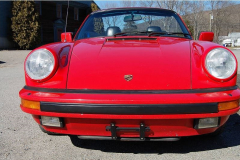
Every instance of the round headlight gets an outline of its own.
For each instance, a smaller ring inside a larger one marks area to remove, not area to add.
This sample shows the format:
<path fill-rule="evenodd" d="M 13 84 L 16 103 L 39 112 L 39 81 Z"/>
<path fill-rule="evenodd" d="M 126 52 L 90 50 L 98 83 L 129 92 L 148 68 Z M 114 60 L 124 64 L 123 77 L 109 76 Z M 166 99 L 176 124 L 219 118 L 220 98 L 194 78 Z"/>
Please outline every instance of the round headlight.
<path fill-rule="evenodd" d="M 31 53 L 28 57 L 26 61 L 25 66 L 26 72 L 29 77 L 34 80 L 41 80 L 49 76 L 52 72 L 54 68 L 55 64 L 56 63 L 52 53 L 49 51 L 45 49 L 40 49 Z"/>
<path fill-rule="evenodd" d="M 205 66 L 208 72 L 214 77 L 220 79 L 226 79 L 230 77 L 234 74 L 235 71 L 237 66 L 235 58 L 232 53 L 231 54 L 228 50 L 221 48 L 217 48 L 212 50 L 207 54 L 205 61 Z"/>

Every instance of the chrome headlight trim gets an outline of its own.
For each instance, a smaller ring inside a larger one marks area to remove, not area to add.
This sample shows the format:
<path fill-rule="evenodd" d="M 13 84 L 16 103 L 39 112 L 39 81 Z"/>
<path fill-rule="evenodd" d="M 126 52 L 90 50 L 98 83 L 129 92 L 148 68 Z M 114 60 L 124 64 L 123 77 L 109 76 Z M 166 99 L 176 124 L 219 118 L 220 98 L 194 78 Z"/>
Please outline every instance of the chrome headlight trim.
<path fill-rule="evenodd" d="M 45 49 L 40 49 L 33 51 L 27 58 L 25 64 L 25 69 L 26 73 L 31 79 L 36 80 L 42 80 L 50 76 L 54 69 L 56 64 L 56 61 L 54 56 L 49 50 Z"/>
<path fill-rule="evenodd" d="M 222 48 L 215 48 L 208 52 L 208 53 L 205 59 L 205 67 L 209 74 L 215 78 L 220 79 L 227 79 L 231 77 L 235 72 L 237 67 L 237 62 L 233 54 L 226 49 Z"/>

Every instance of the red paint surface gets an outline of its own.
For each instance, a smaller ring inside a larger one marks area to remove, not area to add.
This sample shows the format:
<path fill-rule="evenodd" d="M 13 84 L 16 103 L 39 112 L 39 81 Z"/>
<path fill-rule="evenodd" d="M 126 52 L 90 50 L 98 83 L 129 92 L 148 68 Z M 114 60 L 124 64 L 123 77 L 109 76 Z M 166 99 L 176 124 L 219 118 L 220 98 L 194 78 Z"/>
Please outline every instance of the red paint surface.
<path fill-rule="evenodd" d="M 217 113 L 197 114 L 177 114 L 155 115 L 120 115 L 98 114 L 65 113 L 43 112 L 42 111 L 25 108 L 21 106 L 21 109 L 25 112 L 34 115 L 36 121 L 39 123 L 39 115 L 48 116 L 60 117 L 64 118 L 65 128 L 43 127 L 49 131 L 65 134 L 103 136 L 110 136 L 110 132 L 105 131 L 105 127 L 112 123 L 116 123 L 117 126 L 124 127 L 136 127 L 141 123 L 143 123 L 151 128 L 150 132 L 145 134 L 148 137 L 164 137 L 187 136 L 205 134 L 215 131 L 218 128 L 203 129 L 197 130 L 193 128 L 193 120 L 196 118 L 222 117 L 221 124 L 224 124 L 230 115 L 236 113 L 239 109 L 239 107 L 231 110 L 221 111 Z M 35 92 L 22 89 L 19 96 L 25 99 L 39 101 L 37 100 L 53 102 L 84 103 L 113 104 L 163 104 L 196 103 L 205 103 L 212 102 L 231 101 L 240 98 L 240 90 L 208 93 L 184 94 L 118 94 L 64 94 Z M 138 133 L 119 132 L 117 136 L 124 137 L 135 137 L 139 136 Z"/>
<path fill-rule="evenodd" d="M 212 32 L 200 32 L 199 39 L 201 41 L 208 41 L 212 42 L 214 38 L 214 33 Z"/>
<path fill-rule="evenodd" d="M 237 112 L 238 112 L 239 108 L 239 107 L 234 109 L 223 111 L 216 113 L 210 113 L 204 114 L 206 113 L 200 114 L 175 114 L 149 115 L 120 115 L 100 114 L 85 114 L 75 113 L 77 114 L 71 113 L 64 113 L 48 112 L 44 112 L 37 110 L 26 108 L 25 108 L 20 105 L 21 109 L 25 112 L 34 115 L 50 116 L 57 117 L 73 118 L 86 119 L 95 119 L 96 121 L 100 119 L 111 119 L 109 120 L 124 119 L 132 120 L 137 119 L 137 120 L 141 119 L 142 120 L 151 119 L 155 120 L 160 119 L 158 120 L 165 119 L 189 119 L 200 118 L 219 117 L 228 116 Z"/>
<path fill-rule="evenodd" d="M 38 87 L 45 88 L 66 88 L 67 80 L 68 68 L 70 61 L 71 53 L 73 45 L 73 43 L 63 43 L 57 42 L 59 43 L 54 43 L 42 46 L 36 49 L 40 49 L 45 48 L 49 50 L 56 58 L 58 63 L 56 64 L 61 64 L 60 55 L 60 54 L 64 48 L 69 47 L 70 47 L 69 52 L 70 53 L 65 53 L 63 54 L 67 56 L 67 61 L 65 66 L 59 65 L 55 66 L 56 68 L 47 78 L 45 81 L 38 81 L 38 82 L 33 80 L 25 74 L 25 79 L 27 87 L 28 86 Z M 32 53 L 31 52 L 30 52 L 28 56 Z"/>
<path fill-rule="evenodd" d="M 236 75 L 237 71 L 228 79 L 222 81 L 214 78 L 209 75 L 204 68 L 204 61 L 207 53 L 214 48 L 222 46 L 206 41 L 195 41 L 182 38 L 151 36 L 157 40 L 126 40 L 128 38 L 139 38 L 135 36 L 130 37 L 118 37 L 110 41 L 105 38 L 92 38 L 73 41 L 68 33 L 67 43 L 55 43 L 46 45 L 38 48 L 45 48 L 52 52 L 58 63 L 55 67 L 55 71 L 46 79 L 38 82 L 30 79 L 26 74 L 26 86 L 45 88 L 74 89 L 135 90 L 178 90 L 228 87 L 236 85 Z M 110 132 L 105 131 L 106 126 L 113 122 L 118 126 L 123 127 L 138 127 L 140 122 L 151 128 L 150 132 L 145 134 L 148 137 L 165 137 L 188 136 L 209 133 L 215 131 L 217 128 L 195 130 L 193 127 L 193 119 L 197 118 L 218 117 L 222 117 L 221 125 L 225 123 L 230 115 L 235 113 L 240 109 L 237 108 L 216 113 L 200 114 L 183 114 L 161 115 L 117 115 L 95 114 L 73 114 L 46 112 L 20 107 L 25 112 L 33 115 L 34 119 L 39 123 L 39 115 L 60 117 L 64 118 L 65 128 L 43 127 L 48 131 L 66 134 L 106 136 L 110 136 Z M 179 104 L 200 103 L 223 102 L 236 100 L 240 98 L 240 90 L 206 93 L 164 94 L 83 94 L 51 93 L 39 92 L 22 89 L 19 94 L 21 98 L 28 100 L 51 102 L 107 104 Z M 124 137 L 139 137 L 138 133 L 132 133 L 120 132 L 117 136 Z M 201 40 L 211 40 L 210 34 L 202 34 Z M 132 75 L 133 79 L 129 81 L 124 80 L 124 75 Z M 149 38 L 145 35 L 140 38 Z M 125 40 L 120 40 L 118 39 L 125 38 Z"/>
<path fill-rule="evenodd" d="M 236 100 L 240 98 L 240 89 L 229 91 L 220 92 L 204 93 L 181 94 L 78 94 L 74 93 L 70 94 L 64 93 L 50 93 L 31 91 L 24 89 L 20 90 L 20 97 L 27 100 L 40 101 L 50 102 L 75 103 L 79 103 L 102 104 L 177 104 L 200 103 L 223 102 Z"/>
<path fill-rule="evenodd" d="M 176 38 L 162 37 L 151 40 L 128 40 L 127 36 L 123 42 L 120 37 L 110 41 L 104 38 L 95 38 L 80 40 L 76 42 L 73 51 L 69 72 L 67 89 L 108 89 L 112 90 L 116 89 L 121 90 L 137 90 L 180 89 L 190 89 L 191 85 L 190 82 L 190 53 L 189 40 L 181 38 Z M 132 75 L 133 77 L 132 81 L 127 81 L 124 79 L 124 75 Z"/>
<path fill-rule="evenodd" d="M 215 88 L 232 86 L 236 85 L 237 77 L 237 66 L 233 75 L 229 78 L 225 80 L 220 80 L 213 77 L 207 72 L 204 65 L 205 59 L 206 56 L 208 52 L 215 48 L 222 48 L 226 49 L 234 55 L 235 59 L 236 59 L 235 55 L 229 50 L 217 44 L 211 42 L 197 41 L 191 41 L 191 45 L 192 53 L 191 59 L 192 63 L 191 64 L 192 70 L 191 74 L 192 78 L 192 87 L 193 89 L 206 88 Z"/>
<path fill-rule="evenodd" d="M 61 33 L 61 42 L 72 42 L 72 33 L 71 32 L 67 32 L 65 33 Z"/>
<path fill-rule="evenodd" d="M 138 118 L 134 119 L 105 119 L 73 118 L 64 118 L 64 122 L 65 124 L 64 128 L 49 127 L 43 126 L 47 131 L 65 134 L 79 135 L 98 136 L 111 136 L 111 132 L 106 131 L 105 127 L 110 125 L 110 123 L 115 123 L 119 127 L 139 127 L 139 123 L 143 123 L 150 128 L 150 132 L 146 132 L 145 137 L 177 137 L 188 136 L 199 135 L 213 132 L 218 128 L 200 129 L 197 130 L 193 128 L 193 118 L 184 117 L 184 119 L 177 118 L 173 119 L 152 119 L 152 116 L 147 116 L 151 119 L 142 119 Z M 117 132 L 117 136 L 122 137 L 139 137 L 139 132 Z M 229 116 L 222 116 L 220 125 L 223 125 L 227 120 Z M 35 121 L 39 124 L 39 116 L 34 116 Z M 121 118 L 121 116 L 118 117 Z"/>

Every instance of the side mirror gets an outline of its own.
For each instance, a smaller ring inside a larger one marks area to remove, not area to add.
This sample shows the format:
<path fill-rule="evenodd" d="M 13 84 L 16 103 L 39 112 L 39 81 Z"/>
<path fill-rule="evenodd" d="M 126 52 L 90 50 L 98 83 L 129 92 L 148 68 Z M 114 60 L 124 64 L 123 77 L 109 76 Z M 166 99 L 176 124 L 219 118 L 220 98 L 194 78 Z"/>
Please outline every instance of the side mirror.
<path fill-rule="evenodd" d="M 199 40 L 204 41 L 211 41 L 212 42 L 214 38 L 214 33 L 212 32 L 200 32 L 199 35 Z"/>
<path fill-rule="evenodd" d="M 65 33 L 61 33 L 61 42 L 72 42 L 72 32 L 65 32 L 67 33 L 63 32 Z M 65 39 L 66 37 L 66 41 Z"/>

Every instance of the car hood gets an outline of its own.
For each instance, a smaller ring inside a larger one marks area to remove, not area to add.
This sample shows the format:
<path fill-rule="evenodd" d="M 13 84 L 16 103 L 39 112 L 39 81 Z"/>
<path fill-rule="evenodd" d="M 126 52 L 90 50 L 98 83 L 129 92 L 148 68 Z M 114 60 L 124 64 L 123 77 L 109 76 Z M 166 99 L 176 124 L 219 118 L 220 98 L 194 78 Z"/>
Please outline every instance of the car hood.
<path fill-rule="evenodd" d="M 190 56 L 190 45 L 189 40 L 182 38 L 167 37 L 151 38 L 125 38 L 118 37 L 120 38 L 97 38 L 85 39 L 76 41 L 72 53 L 68 76 L 67 89 L 86 89 L 109 90 L 162 90 L 185 89 L 191 89 Z"/>

